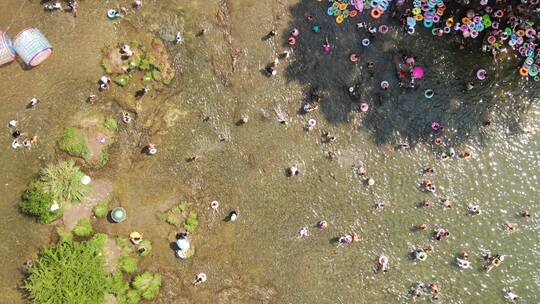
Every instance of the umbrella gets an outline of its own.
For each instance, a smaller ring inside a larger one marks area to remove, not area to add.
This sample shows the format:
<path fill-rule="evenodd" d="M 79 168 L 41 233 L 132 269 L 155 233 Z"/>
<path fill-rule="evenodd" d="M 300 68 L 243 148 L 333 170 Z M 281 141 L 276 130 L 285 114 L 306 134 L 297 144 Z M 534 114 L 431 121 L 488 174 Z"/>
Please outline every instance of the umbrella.
<path fill-rule="evenodd" d="M 424 69 L 422 67 L 416 66 L 412 69 L 412 78 L 415 79 L 421 79 L 424 75 Z"/>
<path fill-rule="evenodd" d="M 176 242 L 177 247 L 182 251 L 187 251 L 190 247 L 190 243 L 185 239 L 178 239 Z"/>

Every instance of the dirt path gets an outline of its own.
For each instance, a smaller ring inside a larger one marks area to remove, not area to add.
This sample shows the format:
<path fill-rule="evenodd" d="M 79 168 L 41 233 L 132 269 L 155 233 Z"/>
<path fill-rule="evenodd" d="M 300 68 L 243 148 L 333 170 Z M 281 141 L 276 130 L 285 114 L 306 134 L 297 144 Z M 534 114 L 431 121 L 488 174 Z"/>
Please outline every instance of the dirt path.
<path fill-rule="evenodd" d="M 115 271 L 117 266 L 118 260 L 121 254 L 121 250 L 116 243 L 115 239 L 114 239 L 109 236 L 107 240 L 106 247 L 105 246 L 106 252 L 106 266 L 108 271 L 111 272 Z"/>
<path fill-rule="evenodd" d="M 107 180 L 96 180 L 91 183 L 92 188 L 89 197 L 80 203 L 75 205 L 69 205 L 65 208 L 63 217 L 64 227 L 69 231 L 73 229 L 76 225 L 80 219 L 86 218 L 90 218 L 92 215 L 92 209 L 100 202 L 104 200 L 109 196 L 112 191 L 112 183 Z"/>

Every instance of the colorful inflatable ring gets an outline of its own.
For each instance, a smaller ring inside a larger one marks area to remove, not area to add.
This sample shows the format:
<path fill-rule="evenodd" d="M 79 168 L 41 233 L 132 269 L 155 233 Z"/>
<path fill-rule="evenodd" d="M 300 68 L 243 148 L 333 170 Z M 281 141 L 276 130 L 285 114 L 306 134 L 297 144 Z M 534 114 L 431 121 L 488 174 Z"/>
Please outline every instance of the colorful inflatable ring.
<path fill-rule="evenodd" d="M 379 32 L 383 34 L 389 33 L 388 32 L 389 29 L 387 25 L 383 24 L 382 23 L 379 27 Z"/>
<path fill-rule="evenodd" d="M 488 42 L 488 43 L 492 44 L 496 43 L 497 40 L 496 37 L 492 36 L 489 36 L 487 40 Z"/>
<path fill-rule="evenodd" d="M 348 5 L 349 4 L 343 3 L 342 3 L 338 5 L 339 10 L 343 10 L 342 11 L 346 9 L 347 9 Z"/>
<path fill-rule="evenodd" d="M 423 23 L 426 28 L 431 28 L 433 25 L 433 21 L 428 20 L 424 20 Z"/>
<path fill-rule="evenodd" d="M 353 53 L 353 54 L 350 55 L 350 61 L 354 63 L 358 61 L 359 60 L 359 56 L 358 55 Z"/>
<path fill-rule="evenodd" d="M 414 9 L 413 7 L 412 13 L 415 15 L 419 15 L 421 13 L 421 9 L 417 7 L 415 7 Z"/>
<path fill-rule="evenodd" d="M 535 76 L 533 79 L 536 81 L 540 81 L 540 76 Z"/>
<path fill-rule="evenodd" d="M 294 46 L 296 43 L 296 39 L 294 37 L 290 37 L 288 40 L 288 44 L 291 46 Z"/>
<path fill-rule="evenodd" d="M 343 15 L 340 15 L 336 17 L 336 22 L 337 24 L 341 24 L 342 23 L 344 19 Z"/>
<path fill-rule="evenodd" d="M 383 13 L 381 9 L 377 7 L 372 9 L 370 14 L 372 18 L 377 19 L 379 19 L 382 15 Z"/>
<path fill-rule="evenodd" d="M 422 21 L 424 18 L 424 16 L 419 14 L 420 15 L 414 15 L 414 20 L 418 21 Z"/>
<path fill-rule="evenodd" d="M 351 10 L 349 15 L 350 17 L 354 17 L 357 16 L 358 12 L 357 10 Z"/>
<path fill-rule="evenodd" d="M 334 8 L 333 7 L 329 7 L 327 10 L 327 15 L 332 16 L 333 16 L 334 12 Z"/>
<path fill-rule="evenodd" d="M 348 18 L 350 15 L 350 11 L 346 9 L 347 10 L 343 10 L 342 14 L 344 19 Z"/>
<path fill-rule="evenodd" d="M 499 19 L 503 17 L 504 15 L 504 11 L 502 10 L 498 10 L 494 13 L 494 17 L 499 18 Z"/>
<path fill-rule="evenodd" d="M 528 76 L 529 71 L 528 68 L 522 66 L 519 70 L 520 75 L 524 77 L 527 76 Z"/>
<path fill-rule="evenodd" d="M 487 77 L 487 71 L 484 69 L 479 69 L 476 74 L 477 79 L 482 81 L 486 79 Z"/>
<path fill-rule="evenodd" d="M 446 21 L 446 26 L 451 28 L 452 26 L 453 28 L 454 23 L 453 18 L 448 18 Z"/>
<path fill-rule="evenodd" d="M 525 31 L 523 30 L 519 30 L 516 32 L 517 36 L 521 37 L 525 35 Z"/>
<path fill-rule="evenodd" d="M 471 19 L 467 18 L 469 17 L 465 17 L 463 18 L 462 19 L 462 23 L 467 25 L 471 23 L 472 22 Z"/>

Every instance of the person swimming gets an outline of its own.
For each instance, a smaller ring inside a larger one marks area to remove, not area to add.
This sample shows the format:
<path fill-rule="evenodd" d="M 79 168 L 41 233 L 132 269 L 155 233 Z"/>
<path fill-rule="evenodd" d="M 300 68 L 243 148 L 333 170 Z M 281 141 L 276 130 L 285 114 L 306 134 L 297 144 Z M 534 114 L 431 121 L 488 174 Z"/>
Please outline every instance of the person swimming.
<path fill-rule="evenodd" d="M 339 244 L 349 245 L 350 244 L 353 242 L 353 236 L 351 235 L 347 235 L 340 237 L 338 240 Z"/>
<path fill-rule="evenodd" d="M 230 212 L 228 216 L 228 221 L 232 222 L 236 221 L 238 217 L 238 213 L 234 210 Z"/>
<path fill-rule="evenodd" d="M 206 282 L 207 280 L 207 275 L 205 273 L 201 272 L 202 273 L 197 274 L 195 279 L 192 283 L 193 286 L 197 286 L 198 285 Z"/>
<path fill-rule="evenodd" d="M 434 233 L 434 239 L 438 240 L 439 241 L 443 239 L 445 237 L 449 236 L 449 231 L 443 228 L 438 228 Z"/>

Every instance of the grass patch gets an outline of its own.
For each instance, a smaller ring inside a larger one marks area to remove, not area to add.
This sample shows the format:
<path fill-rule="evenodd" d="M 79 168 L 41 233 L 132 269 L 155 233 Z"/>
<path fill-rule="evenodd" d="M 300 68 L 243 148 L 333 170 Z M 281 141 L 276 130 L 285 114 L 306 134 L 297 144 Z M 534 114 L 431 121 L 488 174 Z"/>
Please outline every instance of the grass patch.
<path fill-rule="evenodd" d="M 142 298 L 146 300 L 150 300 L 156 297 L 159 292 L 161 284 L 161 276 L 149 272 L 145 272 L 137 276 L 136 276 L 131 285 L 138 291 Z"/>
<path fill-rule="evenodd" d="M 51 164 L 40 172 L 39 179 L 44 191 L 50 193 L 55 200 L 73 203 L 76 203 L 81 201 L 89 195 L 90 185 L 82 185 L 81 180 L 84 174 L 75 164 L 73 160 L 69 160 L 67 161 L 61 162 L 55 165 Z"/>
<path fill-rule="evenodd" d="M 21 211 L 26 214 L 34 217 L 38 223 L 45 224 L 49 223 L 59 218 L 63 213 L 63 209 L 61 208 L 55 211 L 51 211 L 51 207 L 55 202 L 53 195 L 45 191 L 42 183 L 35 181 L 30 184 L 28 189 L 22 194 L 22 201 L 20 205 Z"/>
<path fill-rule="evenodd" d="M 190 211 L 186 220 L 185 223 L 184 227 L 189 233 L 193 233 L 197 227 L 198 225 L 197 215 L 196 212 L 192 211 Z"/>
<path fill-rule="evenodd" d="M 99 233 L 86 242 L 67 241 L 45 247 L 40 253 L 35 265 L 30 269 L 30 273 L 23 287 L 32 303 L 102 303 L 106 292 L 110 290 L 111 283 L 110 278 L 105 269 L 104 246 L 107 236 Z"/>
<path fill-rule="evenodd" d="M 108 213 L 108 203 L 109 203 L 108 199 L 97 204 L 93 209 L 93 213 L 95 217 L 100 218 L 104 218 Z"/>
<path fill-rule="evenodd" d="M 182 215 L 186 208 L 186 204 L 184 203 L 180 203 L 174 206 L 165 213 L 165 220 L 168 224 L 176 226 L 180 226 L 182 223 Z"/>
<path fill-rule="evenodd" d="M 117 236 L 115 240 L 116 244 L 121 250 L 123 255 L 128 255 L 133 252 L 133 248 L 131 245 L 131 244 L 130 240 L 125 237 L 121 236 Z"/>
<path fill-rule="evenodd" d="M 109 159 L 109 153 L 107 147 L 104 147 L 100 152 L 100 156 L 99 161 L 98 168 L 102 168 L 103 167 L 108 163 Z"/>
<path fill-rule="evenodd" d="M 138 268 L 137 263 L 137 259 L 133 257 L 129 256 L 121 256 L 118 262 L 118 266 L 120 270 L 126 273 L 131 274 L 136 272 Z"/>
<path fill-rule="evenodd" d="M 80 237 L 86 237 L 91 235 L 93 231 L 92 225 L 88 219 L 81 219 L 73 229 L 72 231 L 73 235 Z"/>
<path fill-rule="evenodd" d="M 109 116 L 105 118 L 104 122 L 104 126 L 108 129 L 112 131 L 116 131 L 118 127 L 117 120 L 113 118 L 115 117 Z"/>
<path fill-rule="evenodd" d="M 122 87 L 127 85 L 129 81 L 129 76 L 126 74 L 122 74 L 114 78 L 113 79 L 114 82 Z"/>
<path fill-rule="evenodd" d="M 149 255 L 152 249 L 152 245 L 150 241 L 148 240 L 143 240 L 137 247 L 137 254 L 142 257 L 147 256 Z"/>
<path fill-rule="evenodd" d="M 81 157 L 85 159 L 89 158 L 89 150 L 87 146 L 87 140 L 86 136 L 82 131 L 77 129 L 73 127 L 66 127 L 63 131 L 58 143 L 61 150 L 75 156 Z"/>
<path fill-rule="evenodd" d="M 135 304 L 139 303 L 141 299 L 141 295 L 140 294 L 137 290 L 131 289 L 126 293 L 126 298 L 125 303 L 128 304 Z"/>
<path fill-rule="evenodd" d="M 57 233 L 60 238 L 60 241 L 72 241 L 73 239 L 73 235 L 71 231 L 64 229 L 63 225 L 60 225 L 55 227 Z"/>
<path fill-rule="evenodd" d="M 106 74 L 112 74 L 113 70 L 112 64 L 110 60 L 107 58 L 103 58 L 101 61 L 101 65 L 105 71 Z"/>

